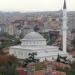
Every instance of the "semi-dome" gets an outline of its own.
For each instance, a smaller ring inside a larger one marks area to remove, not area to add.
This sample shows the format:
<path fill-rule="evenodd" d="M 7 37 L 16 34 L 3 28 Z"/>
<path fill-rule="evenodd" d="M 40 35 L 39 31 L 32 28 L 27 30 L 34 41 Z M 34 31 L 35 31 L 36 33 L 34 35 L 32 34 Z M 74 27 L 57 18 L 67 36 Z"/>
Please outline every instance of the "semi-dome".
<path fill-rule="evenodd" d="M 31 32 L 27 34 L 22 40 L 46 40 L 40 33 L 36 32 Z"/>

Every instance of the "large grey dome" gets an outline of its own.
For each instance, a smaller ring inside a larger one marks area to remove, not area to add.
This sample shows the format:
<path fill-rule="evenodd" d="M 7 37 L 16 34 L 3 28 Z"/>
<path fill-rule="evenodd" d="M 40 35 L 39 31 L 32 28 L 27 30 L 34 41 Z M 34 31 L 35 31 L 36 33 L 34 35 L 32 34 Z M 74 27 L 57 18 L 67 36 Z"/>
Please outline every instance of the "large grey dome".
<path fill-rule="evenodd" d="M 40 33 L 36 32 L 31 32 L 27 34 L 23 39 L 24 40 L 46 40 Z"/>
<path fill-rule="evenodd" d="M 21 41 L 21 45 L 24 46 L 29 46 L 27 47 L 33 46 L 37 48 L 36 46 L 41 47 L 39 46 L 43 47 L 41 46 L 46 46 L 46 40 L 40 33 L 36 32 L 31 32 L 27 34 Z"/>

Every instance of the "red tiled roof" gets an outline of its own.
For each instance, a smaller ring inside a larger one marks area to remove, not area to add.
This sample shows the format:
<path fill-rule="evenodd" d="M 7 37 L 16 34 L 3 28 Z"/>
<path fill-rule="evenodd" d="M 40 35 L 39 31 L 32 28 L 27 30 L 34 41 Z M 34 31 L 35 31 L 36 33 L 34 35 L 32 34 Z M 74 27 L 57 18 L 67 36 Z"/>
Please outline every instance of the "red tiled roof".
<path fill-rule="evenodd" d="M 31 63 L 26 66 L 30 67 L 34 67 L 35 64 L 33 63 Z"/>
<path fill-rule="evenodd" d="M 8 53 L 9 52 L 9 48 L 5 48 L 2 50 L 4 53 Z"/>
<path fill-rule="evenodd" d="M 43 70 L 38 70 L 40 71 L 36 71 L 35 70 L 34 75 L 45 75 L 45 71 Z"/>
<path fill-rule="evenodd" d="M 51 75 L 66 75 L 66 73 L 64 72 L 55 71 L 51 73 L 53 74 Z"/>
<path fill-rule="evenodd" d="M 54 71 L 53 70 L 51 74 L 54 75 L 66 75 L 66 73 L 64 72 Z M 34 75 L 45 75 L 45 71 L 43 70 L 38 71 L 34 72 Z"/>
<path fill-rule="evenodd" d="M 70 66 L 66 64 L 65 64 L 58 62 L 55 61 L 51 62 L 53 66 L 58 67 L 60 67 L 64 69 L 66 68 L 70 68 Z"/>
<path fill-rule="evenodd" d="M 75 50 L 73 51 L 72 51 L 69 53 L 73 56 L 75 56 Z"/>
<path fill-rule="evenodd" d="M 17 68 L 17 69 L 19 73 L 19 75 L 28 75 L 26 70 L 23 68 Z"/>

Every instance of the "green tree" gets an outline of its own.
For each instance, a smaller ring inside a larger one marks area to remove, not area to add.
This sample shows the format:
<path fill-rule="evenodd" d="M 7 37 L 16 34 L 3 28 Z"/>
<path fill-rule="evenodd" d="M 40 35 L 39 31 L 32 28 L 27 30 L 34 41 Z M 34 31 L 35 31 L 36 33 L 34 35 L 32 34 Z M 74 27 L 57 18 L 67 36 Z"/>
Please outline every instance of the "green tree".
<path fill-rule="evenodd" d="M 0 40 L 2 43 L 0 45 L 0 53 L 2 53 L 2 49 L 8 47 L 15 45 L 20 44 L 20 39 L 18 39 L 13 36 L 6 33 L 2 34 L 1 37 L 3 37 L 2 40 Z M 4 39 L 3 40 L 3 38 L 4 38 Z"/>
<path fill-rule="evenodd" d="M 17 69 L 16 71 L 17 64 L 17 60 L 14 56 L 10 56 L 2 55 L 0 57 L 0 75 L 19 75 Z"/>
<path fill-rule="evenodd" d="M 32 62 L 36 62 L 38 60 L 34 57 L 38 54 L 36 53 L 29 53 L 29 61 Z"/>
<path fill-rule="evenodd" d="M 72 44 L 74 50 L 75 48 L 75 37 L 72 41 Z"/>
<path fill-rule="evenodd" d="M 37 53 L 32 52 L 34 53 L 29 53 L 28 55 L 29 57 L 25 59 L 23 63 L 23 67 L 26 67 L 28 64 L 33 62 L 34 63 L 35 63 L 40 60 L 35 58 L 35 55 L 36 57 Z"/>

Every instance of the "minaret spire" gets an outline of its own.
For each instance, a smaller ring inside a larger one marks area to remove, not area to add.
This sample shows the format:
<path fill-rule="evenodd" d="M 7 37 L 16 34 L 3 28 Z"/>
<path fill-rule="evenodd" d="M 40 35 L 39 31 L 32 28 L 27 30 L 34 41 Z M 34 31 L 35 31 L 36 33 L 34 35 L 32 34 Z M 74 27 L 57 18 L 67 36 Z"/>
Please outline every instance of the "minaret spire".
<path fill-rule="evenodd" d="M 62 28 L 63 32 L 63 51 L 66 55 L 67 51 L 67 28 L 68 30 L 67 23 L 67 13 L 66 4 L 66 0 L 64 0 L 63 13 L 63 24 Z"/>
<path fill-rule="evenodd" d="M 66 9 L 66 0 L 64 0 L 63 10 L 64 9 Z"/>

